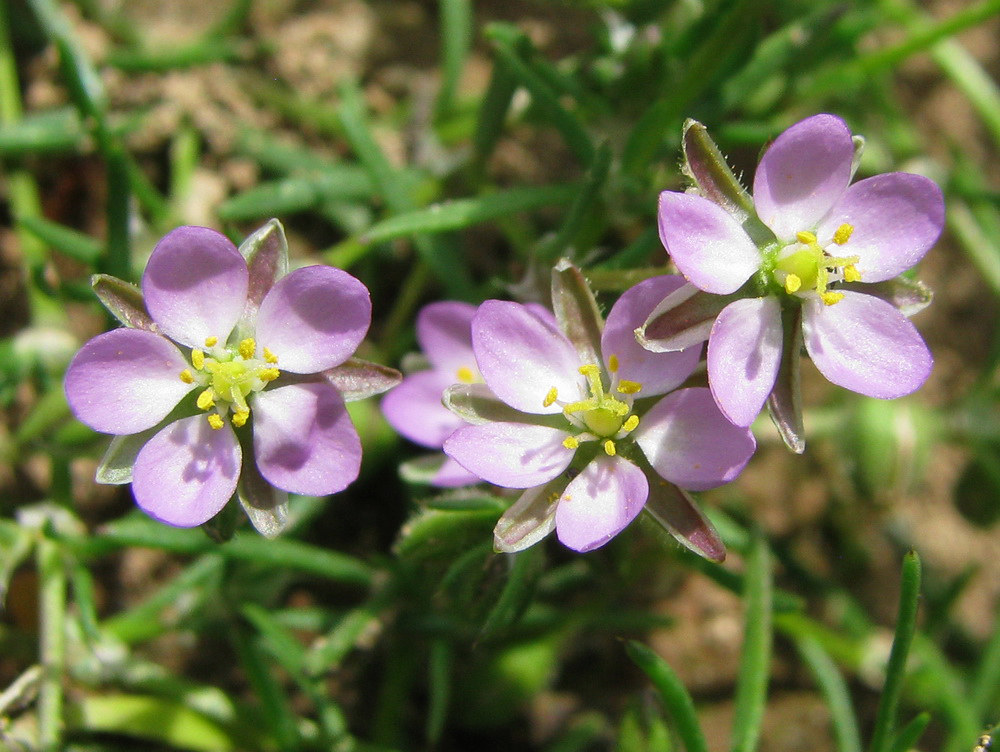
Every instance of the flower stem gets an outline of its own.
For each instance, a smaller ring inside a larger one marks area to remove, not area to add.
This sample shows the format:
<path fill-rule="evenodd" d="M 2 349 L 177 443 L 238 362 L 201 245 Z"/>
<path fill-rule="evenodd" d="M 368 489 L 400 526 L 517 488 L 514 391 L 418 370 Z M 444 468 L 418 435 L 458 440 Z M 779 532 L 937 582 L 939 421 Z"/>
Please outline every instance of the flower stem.
<path fill-rule="evenodd" d="M 39 732 L 39 749 L 43 752 L 57 752 L 62 749 L 63 723 L 63 695 L 62 680 L 65 656 L 66 580 L 59 543 L 43 533 L 37 545 L 36 558 L 40 581 L 40 658 L 44 672 L 40 692 L 38 712 Z"/>

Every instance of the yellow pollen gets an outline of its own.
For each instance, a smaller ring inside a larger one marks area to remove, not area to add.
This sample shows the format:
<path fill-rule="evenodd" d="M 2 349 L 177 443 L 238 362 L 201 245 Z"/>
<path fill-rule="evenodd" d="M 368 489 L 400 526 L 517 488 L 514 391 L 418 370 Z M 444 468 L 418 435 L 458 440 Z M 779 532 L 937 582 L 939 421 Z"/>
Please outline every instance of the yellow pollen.
<path fill-rule="evenodd" d="M 619 369 L 619 360 L 617 355 L 612 354 L 609 358 L 608 362 L 608 366 L 611 373 L 616 373 Z"/>
<path fill-rule="evenodd" d="M 205 362 L 205 352 L 199 349 L 193 349 L 191 355 L 192 364 L 196 370 L 202 370 Z"/>
<path fill-rule="evenodd" d="M 847 243 L 854 231 L 854 227 L 850 224 L 844 223 L 838 227 L 838 228 L 835 232 L 833 240 L 838 245 L 843 245 Z"/>
<path fill-rule="evenodd" d="M 187 384 L 191 384 L 194 383 L 194 378 L 192 373 L 189 369 L 185 369 L 180 372 L 179 376 L 181 381 Z"/>
<path fill-rule="evenodd" d="M 838 302 L 844 298 L 844 294 L 839 292 L 827 291 L 820 294 L 820 298 L 825 305 L 830 306 Z"/>
<path fill-rule="evenodd" d="M 218 337 L 214 336 L 210 336 L 205 339 L 205 346 L 210 348 L 215 346 L 218 342 Z"/>
<path fill-rule="evenodd" d="M 264 361 L 270 364 L 274 364 L 278 362 L 278 357 L 270 349 L 265 347 L 263 350 Z"/>
<path fill-rule="evenodd" d="M 256 344 L 254 338 L 246 338 L 239 343 L 238 350 L 240 355 L 245 359 L 249 359 L 253 357 L 256 350 Z"/>
<path fill-rule="evenodd" d="M 631 415 L 625 422 L 622 427 L 623 432 L 631 432 L 638 426 L 639 422 L 639 417 L 636 415 Z"/>
<path fill-rule="evenodd" d="M 617 387 L 617 391 L 622 394 L 635 394 L 640 392 L 642 387 L 641 383 L 627 380 L 621 380 Z"/>
<path fill-rule="evenodd" d="M 562 441 L 563 446 L 568 449 L 573 450 L 577 449 L 579 446 L 579 441 L 574 437 L 567 437 Z"/>
<path fill-rule="evenodd" d="M 280 375 L 279 369 L 275 368 L 268 368 L 260 371 L 258 375 L 261 380 L 265 382 L 270 382 L 276 380 Z"/>
<path fill-rule="evenodd" d="M 232 421 L 235 427 L 242 427 L 247 421 L 250 414 L 250 409 L 238 410 L 233 414 Z"/>
<path fill-rule="evenodd" d="M 460 383 L 470 384 L 475 382 L 475 376 L 472 370 L 466 366 L 461 366 L 456 373 L 456 377 Z"/>
<path fill-rule="evenodd" d="M 801 278 L 797 275 L 791 273 L 787 275 L 784 286 L 786 291 L 790 294 L 796 292 L 801 288 L 802 282 Z"/>
<path fill-rule="evenodd" d="M 608 456 L 616 456 L 616 446 L 612 440 L 608 439 L 603 446 L 605 451 Z"/>
<path fill-rule="evenodd" d="M 197 398 L 197 405 L 200 410 L 208 410 L 213 407 L 215 403 L 214 400 L 215 396 L 213 390 L 210 388 L 203 391 Z"/>
<path fill-rule="evenodd" d="M 222 417 L 215 412 L 207 417 L 208 422 L 211 428 L 215 430 L 218 430 L 222 428 L 224 424 L 224 421 Z"/>
<path fill-rule="evenodd" d="M 856 282 L 861 280 L 861 273 L 859 272 L 854 264 L 850 264 L 844 267 L 844 280 L 847 282 Z"/>
<path fill-rule="evenodd" d="M 600 376 L 600 370 L 597 365 L 591 364 L 579 366 L 579 373 L 589 377 L 596 376 Z"/>
<path fill-rule="evenodd" d="M 548 391 L 543 401 L 543 406 L 548 407 L 555 403 L 558 395 L 557 388 L 553 385 Z"/>
<path fill-rule="evenodd" d="M 817 242 L 817 238 L 815 234 L 811 232 L 807 231 L 801 231 L 796 234 L 797 240 L 801 243 L 805 245 L 809 245 Z"/>
<path fill-rule="evenodd" d="M 547 500 L 549 504 L 552 504 L 559 500 L 560 495 L 556 492 L 552 492 L 548 497 Z"/>

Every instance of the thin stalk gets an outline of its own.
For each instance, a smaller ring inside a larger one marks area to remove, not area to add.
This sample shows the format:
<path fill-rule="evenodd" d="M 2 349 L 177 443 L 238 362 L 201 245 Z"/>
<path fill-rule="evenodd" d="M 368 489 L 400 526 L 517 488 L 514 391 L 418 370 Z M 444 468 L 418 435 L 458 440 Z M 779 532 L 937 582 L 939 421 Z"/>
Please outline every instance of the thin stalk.
<path fill-rule="evenodd" d="M 64 727 L 63 714 L 64 700 L 62 682 L 65 663 L 66 578 L 64 571 L 59 543 L 43 535 L 37 544 L 36 558 L 40 579 L 40 652 L 43 674 L 38 703 L 39 749 L 43 752 L 61 752 Z"/>

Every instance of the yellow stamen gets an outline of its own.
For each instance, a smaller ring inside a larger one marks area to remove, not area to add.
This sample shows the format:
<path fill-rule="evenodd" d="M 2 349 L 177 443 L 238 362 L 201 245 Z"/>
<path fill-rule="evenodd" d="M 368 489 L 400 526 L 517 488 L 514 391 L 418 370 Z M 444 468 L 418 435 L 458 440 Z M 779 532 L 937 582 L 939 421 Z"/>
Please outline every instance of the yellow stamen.
<path fill-rule="evenodd" d="M 180 372 L 179 376 L 181 381 L 187 384 L 191 384 L 194 383 L 194 378 L 192 373 L 189 369 L 185 369 Z"/>
<path fill-rule="evenodd" d="M 457 378 L 460 383 L 470 384 L 475 382 L 475 376 L 472 370 L 466 366 L 462 366 L 457 370 L 456 375 Z"/>
<path fill-rule="evenodd" d="M 608 439 L 603 446 L 605 451 L 608 456 L 616 456 L 616 446 L 612 440 Z"/>
<path fill-rule="evenodd" d="M 573 450 L 577 449 L 579 446 L 579 441 L 574 437 L 567 437 L 562 441 L 563 446 L 568 449 Z"/>
<path fill-rule="evenodd" d="M 248 419 L 250 414 L 250 409 L 238 410 L 233 414 L 232 421 L 235 427 L 240 427 L 244 426 Z"/>
<path fill-rule="evenodd" d="M 205 339 L 205 346 L 209 348 L 214 347 L 218 342 L 218 337 L 214 336 L 210 336 Z"/>
<path fill-rule="evenodd" d="M 631 432 L 638 426 L 639 422 L 639 417 L 636 415 L 631 415 L 625 422 L 622 427 L 623 432 Z"/>
<path fill-rule="evenodd" d="M 280 370 L 276 368 L 271 368 L 267 369 L 264 369 L 259 372 L 259 377 L 262 381 L 269 382 L 276 380 L 280 375 Z"/>
<path fill-rule="evenodd" d="M 796 292 L 801 288 L 802 282 L 801 278 L 797 275 L 789 273 L 786 277 L 784 286 L 786 291 L 790 294 Z"/>
<path fill-rule="evenodd" d="M 589 377 L 596 376 L 600 376 L 600 370 L 597 365 L 591 364 L 579 366 L 579 373 Z"/>
<path fill-rule="evenodd" d="M 854 264 L 850 264 L 844 267 L 844 280 L 847 282 L 856 282 L 861 280 L 861 273 L 859 272 Z"/>
<path fill-rule="evenodd" d="M 842 245 L 846 244 L 853 233 L 854 229 L 852 225 L 846 223 L 839 226 L 834 235 L 833 240 L 835 244 Z"/>
<path fill-rule="evenodd" d="M 256 350 L 256 344 L 254 338 L 246 338 L 239 343 L 238 350 L 240 355 L 245 359 L 249 359 L 253 357 Z"/>
<path fill-rule="evenodd" d="M 264 360 L 270 364 L 274 364 L 278 362 L 278 358 L 270 349 L 265 347 L 263 350 Z"/>
<path fill-rule="evenodd" d="M 547 408 L 548 407 L 555 403 L 558 395 L 557 388 L 553 385 L 548 391 L 543 401 L 543 406 Z"/>
<path fill-rule="evenodd" d="M 207 419 L 209 424 L 212 429 L 217 430 L 221 429 L 224 425 L 224 421 L 221 416 L 216 413 L 212 413 L 214 414 L 209 415 Z"/>
<path fill-rule="evenodd" d="M 804 245 L 808 245 L 817 242 L 817 238 L 815 234 L 811 232 L 807 231 L 801 231 L 796 234 L 797 240 Z"/>
<path fill-rule="evenodd" d="M 635 394 L 640 392 L 642 387 L 641 383 L 628 380 L 621 380 L 617 387 L 617 391 L 622 394 Z"/>
<path fill-rule="evenodd" d="M 214 391 L 210 388 L 203 391 L 198 397 L 196 403 L 199 409 L 204 410 L 208 410 L 214 406 Z"/>
<path fill-rule="evenodd" d="M 619 360 L 617 355 L 612 354 L 609 358 L 608 362 L 608 366 L 611 373 L 616 373 L 619 369 Z"/>
<path fill-rule="evenodd" d="M 828 291 L 819 294 L 823 303 L 828 306 L 833 305 L 844 298 L 844 294 L 840 292 Z"/>
<path fill-rule="evenodd" d="M 202 370 L 205 362 L 205 352 L 199 349 L 193 349 L 191 355 L 192 364 L 196 370 Z"/>

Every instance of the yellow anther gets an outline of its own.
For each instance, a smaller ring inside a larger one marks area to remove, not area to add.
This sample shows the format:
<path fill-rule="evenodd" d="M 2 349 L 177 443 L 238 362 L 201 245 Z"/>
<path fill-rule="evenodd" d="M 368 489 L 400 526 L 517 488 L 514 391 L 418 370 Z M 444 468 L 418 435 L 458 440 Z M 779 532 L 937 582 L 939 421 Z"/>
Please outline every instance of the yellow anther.
<path fill-rule="evenodd" d="M 214 391 L 210 388 L 203 391 L 198 397 L 196 403 L 199 409 L 204 410 L 208 410 L 214 406 Z"/>
<path fill-rule="evenodd" d="M 640 392 L 642 387 L 641 383 L 628 380 L 621 380 L 617 387 L 617 391 L 622 394 L 635 394 Z"/>
<path fill-rule="evenodd" d="M 789 273 L 786 277 L 784 285 L 786 292 L 790 294 L 794 293 L 800 289 L 802 285 L 802 279 L 797 275 Z"/>
<path fill-rule="evenodd" d="M 576 450 L 579 446 L 579 441 L 574 437 L 571 436 L 564 439 L 562 443 L 564 447 L 571 450 Z"/>
<path fill-rule="evenodd" d="M 456 377 L 460 383 L 470 384 L 475 382 L 475 376 L 473 371 L 468 366 L 461 366 L 456 373 Z"/>
<path fill-rule="evenodd" d="M 235 427 L 240 427 L 244 426 L 248 419 L 250 414 L 250 409 L 238 410 L 233 414 L 232 421 Z"/>
<path fill-rule="evenodd" d="M 190 369 L 185 369 L 180 372 L 179 376 L 181 381 L 187 384 L 191 384 L 194 383 L 194 378 L 192 373 Z"/>
<path fill-rule="evenodd" d="M 854 231 L 854 227 L 850 224 L 844 223 L 838 227 L 838 228 L 835 232 L 833 240 L 838 245 L 843 245 L 847 243 Z"/>
<path fill-rule="evenodd" d="M 191 355 L 192 364 L 196 370 L 202 370 L 205 362 L 205 352 L 199 349 L 193 349 Z"/>
<path fill-rule="evenodd" d="M 844 294 L 840 292 L 828 291 L 819 294 L 823 303 L 828 306 L 833 305 L 844 298 Z"/>
<path fill-rule="evenodd" d="M 560 494 L 556 493 L 557 492 L 553 492 L 548 496 L 547 500 L 549 504 L 552 504 L 559 500 Z"/>
<path fill-rule="evenodd" d="M 598 407 L 598 400 L 591 398 L 571 403 L 563 406 L 563 412 L 567 414 L 573 414 L 578 412 L 592 410 Z"/>
<path fill-rule="evenodd" d="M 263 350 L 264 361 L 270 364 L 274 364 L 278 362 L 278 357 L 270 349 L 265 347 Z"/>
<path fill-rule="evenodd" d="M 631 432 L 638 426 L 639 422 L 639 417 L 636 415 L 631 415 L 625 422 L 622 427 L 623 432 Z"/>
<path fill-rule="evenodd" d="M 805 245 L 809 245 L 817 242 L 817 238 L 815 234 L 809 231 L 801 231 L 796 234 L 796 237 L 799 242 Z"/>
<path fill-rule="evenodd" d="M 214 414 L 209 415 L 207 419 L 209 424 L 212 429 L 217 430 L 221 429 L 224 425 L 224 421 L 222 417 L 216 413 L 212 413 Z"/>
<path fill-rule="evenodd" d="M 596 376 L 600 376 L 600 370 L 597 365 L 591 364 L 579 366 L 579 373 L 589 377 Z"/>
<path fill-rule="evenodd" d="M 548 407 L 555 403 L 558 395 L 557 388 L 553 385 L 548 391 L 543 401 L 543 406 Z"/>
<path fill-rule="evenodd" d="M 252 338 L 246 338 L 239 343 L 238 350 L 240 355 L 245 359 L 251 359 L 254 355 L 256 351 L 256 341 Z"/>
<path fill-rule="evenodd" d="M 611 373 L 616 373 L 619 369 L 619 360 L 617 355 L 612 354 L 609 358 L 608 362 L 608 366 Z"/>
<path fill-rule="evenodd" d="M 850 264 L 844 267 L 844 281 L 849 282 L 856 282 L 861 280 L 861 273 L 859 272 L 854 264 Z"/>
<path fill-rule="evenodd" d="M 205 346 L 209 348 L 214 347 L 218 342 L 218 336 L 210 336 L 205 339 Z"/>
<path fill-rule="evenodd" d="M 270 382 L 276 380 L 280 375 L 280 370 L 276 368 L 267 368 L 269 369 L 264 369 L 259 372 L 259 378 L 265 382 Z"/>
<path fill-rule="evenodd" d="M 603 446 L 604 450 L 608 456 L 616 456 L 616 446 L 612 440 L 609 439 L 605 441 Z"/>

